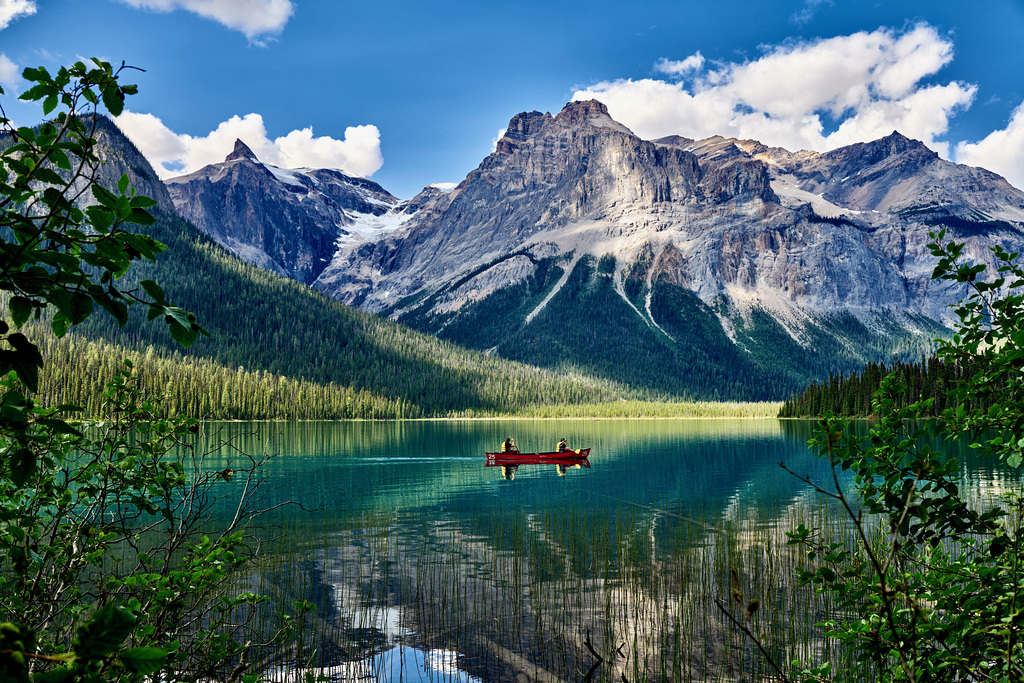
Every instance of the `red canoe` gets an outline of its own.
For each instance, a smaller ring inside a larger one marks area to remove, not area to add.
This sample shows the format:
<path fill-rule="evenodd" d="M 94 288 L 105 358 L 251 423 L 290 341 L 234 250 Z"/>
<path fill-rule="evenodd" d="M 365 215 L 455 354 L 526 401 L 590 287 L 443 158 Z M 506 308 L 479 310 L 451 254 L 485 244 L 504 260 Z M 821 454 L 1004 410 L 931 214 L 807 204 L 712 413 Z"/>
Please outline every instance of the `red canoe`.
<path fill-rule="evenodd" d="M 554 465 L 569 468 L 577 466 L 590 469 L 591 465 L 589 459 L 585 457 L 575 456 L 571 458 L 555 458 L 551 457 L 537 458 L 515 456 L 511 458 L 499 455 L 499 457 L 486 460 L 486 467 L 498 467 L 496 466 L 516 468 L 522 465 Z"/>
<path fill-rule="evenodd" d="M 512 452 L 506 453 L 486 453 L 488 463 L 512 464 L 513 463 L 532 464 L 536 463 L 565 464 L 573 465 L 587 459 L 591 448 L 576 450 L 571 450 L 563 452 L 531 453 Z"/>

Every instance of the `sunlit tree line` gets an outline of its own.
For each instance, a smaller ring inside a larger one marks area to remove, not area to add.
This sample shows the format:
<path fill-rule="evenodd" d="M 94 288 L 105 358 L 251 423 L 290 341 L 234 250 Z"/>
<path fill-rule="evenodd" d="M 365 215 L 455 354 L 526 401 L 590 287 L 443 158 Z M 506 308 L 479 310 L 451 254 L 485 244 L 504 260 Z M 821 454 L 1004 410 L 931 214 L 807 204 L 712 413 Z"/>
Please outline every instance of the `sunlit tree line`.
<path fill-rule="evenodd" d="M 832 374 L 825 380 L 811 384 L 802 392 L 791 395 L 783 404 L 779 417 L 819 416 L 829 413 L 848 416 L 868 416 L 873 413 L 872 398 L 886 375 L 893 373 L 896 384 L 907 386 L 907 391 L 899 395 L 897 408 L 903 408 L 919 400 L 934 399 L 928 414 L 935 416 L 951 405 L 951 389 L 957 382 L 977 374 L 978 368 L 969 363 L 950 364 L 932 356 L 917 362 L 896 362 L 888 366 L 883 363 L 868 363 L 860 373 Z M 983 407 L 971 404 L 963 406 L 967 410 Z"/>

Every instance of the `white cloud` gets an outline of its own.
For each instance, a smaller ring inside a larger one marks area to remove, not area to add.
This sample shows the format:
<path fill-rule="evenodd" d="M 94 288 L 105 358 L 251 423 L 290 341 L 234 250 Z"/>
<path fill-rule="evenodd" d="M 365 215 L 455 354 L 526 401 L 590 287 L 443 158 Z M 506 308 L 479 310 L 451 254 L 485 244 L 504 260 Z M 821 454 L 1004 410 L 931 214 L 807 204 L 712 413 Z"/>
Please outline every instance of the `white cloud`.
<path fill-rule="evenodd" d="M 505 128 L 501 128 L 496 132 L 496 137 L 492 138 L 491 144 L 492 142 L 491 151 L 496 151 L 498 142 L 506 135 L 507 129 Z"/>
<path fill-rule="evenodd" d="M 8 26 L 12 21 L 20 16 L 27 16 L 35 14 L 37 10 L 35 0 L 0 0 L 0 31 Z"/>
<path fill-rule="evenodd" d="M 654 66 L 655 71 L 663 73 L 672 76 L 681 76 L 686 73 L 699 70 L 704 66 L 705 60 L 699 51 L 694 54 L 680 61 L 674 61 L 662 58 L 657 61 Z"/>
<path fill-rule="evenodd" d="M 291 0 L 120 0 L 129 6 L 163 12 L 170 12 L 177 9 L 182 9 L 193 12 L 205 18 L 214 20 L 232 29 L 244 33 L 251 41 L 261 44 L 257 37 L 275 34 L 280 32 L 294 12 L 294 7 Z"/>
<path fill-rule="evenodd" d="M 697 54 L 681 62 L 659 61 L 655 68 L 676 75 L 685 63 L 692 73 L 688 84 L 657 79 L 621 80 L 600 83 L 575 93 L 573 100 L 594 98 L 606 103 L 612 116 L 646 139 L 675 134 L 698 138 L 719 135 L 753 139 L 790 149 L 813 149 L 821 151 L 886 135 L 895 130 L 924 142 L 941 153 L 947 148 L 939 139 L 948 129 L 948 120 L 955 112 L 970 105 L 977 87 L 956 81 L 941 86 L 923 83 L 952 59 L 953 44 L 925 23 L 901 32 L 887 29 L 771 47 L 758 60 L 708 67 Z"/>
<path fill-rule="evenodd" d="M 13 89 L 20 80 L 20 71 L 17 65 L 11 60 L 4 53 L 0 53 L 0 85 L 9 87 Z"/>
<path fill-rule="evenodd" d="M 294 130 L 282 137 L 270 139 L 261 116 L 252 112 L 243 117 L 233 116 L 204 137 L 175 133 L 154 115 L 125 111 L 115 122 L 154 166 L 162 179 L 193 172 L 209 164 L 221 162 L 233 149 L 235 140 L 240 139 L 264 162 L 283 168 L 335 168 L 354 175 L 370 176 L 383 165 L 379 131 L 373 124 L 347 127 L 343 141 L 327 137 L 314 137 L 312 128 Z"/>
<path fill-rule="evenodd" d="M 825 5 L 832 6 L 834 0 L 805 0 L 803 7 L 790 16 L 790 20 L 794 23 L 802 26 L 810 22 L 814 15 L 821 6 Z"/>
<path fill-rule="evenodd" d="M 978 142 L 960 142 L 956 148 L 956 162 L 965 164 L 982 167 L 1002 175 L 1017 188 L 1024 188 L 1024 156 L 1021 152 L 1024 148 L 1024 101 L 1013 113 L 1007 127 L 993 132 Z"/>

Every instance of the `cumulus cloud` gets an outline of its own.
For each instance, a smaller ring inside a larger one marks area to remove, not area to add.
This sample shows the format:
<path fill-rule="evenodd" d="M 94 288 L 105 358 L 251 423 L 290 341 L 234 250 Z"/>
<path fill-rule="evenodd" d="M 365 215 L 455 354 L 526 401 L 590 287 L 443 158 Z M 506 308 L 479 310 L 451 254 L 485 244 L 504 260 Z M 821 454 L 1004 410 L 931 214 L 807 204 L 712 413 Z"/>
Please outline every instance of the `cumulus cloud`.
<path fill-rule="evenodd" d="M 20 80 L 20 72 L 18 66 L 3 53 L 0 53 L 0 85 L 9 87 L 13 89 Z"/>
<path fill-rule="evenodd" d="M 294 130 L 284 136 L 273 139 L 269 137 L 261 115 L 254 113 L 232 117 L 204 137 L 175 133 L 154 115 L 125 111 L 115 122 L 154 166 L 162 179 L 193 172 L 209 164 L 221 162 L 233 150 L 235 139 L 241 139 L 261 161 L 283 168 L 334 168 L 353 175 L 370 176 L 383 165 L 380 147 L 380 134 L 375 125 L 348 126 L 343 140 L 314 136 L 312 128 Z"/>
<path fill-rule="evenodd" d="M 37 10 L 35 0 L 0 0 L 0 30 L 6 28 L 15 19 L 21 16 L 27 16 L 35 14 Z"/>
<path fill-rule="evenodd" d="M 142 8 L 160 12 L 170 12 L 180 8 L 221 23 L 231 29 L 244 33 L 250 41 L 262 44 L 256 38 L 279 33 L 295 11 L 291 0 L 120 0 L 125 4 L 137 8 Z"/>
<path fill-rule="evenodd" d="M 681 76 L 692 71 L 698 71 L 704 66 L 705 60 L 699 51 L 692 55 L 680 61 L 674 61 L 663 58 L 659 59 L 654 65 L 655 71 L 664 73 L 670 76 Z"/>
<path fill-rule="evenodd" d="M 1024 146 L 1024 102 L 1013 113 L 1007 127 L 993 132 L 978 142 L 960 142 L 956 148 L 956 162 L 985 168 L 1003 176 L 1016 187 L 1024 189 L 1024 155 L 1020 154 Z"/>
<path fill-rule="evenodd" d="M 929 25 L 921 24 L 903 31 L 885 29 L 766 48 L 761 58 L 751 61 L 708 67 L 699 53 L 681 62 L 659 61 L 655 68 L 664 73 L 681 74 L 684 63 L 691 74 L 687 84 L 652 78 L 602 82 L 573 94 L 573 100 L 598 99 L 607 105 L 612 116 L 647 139 L 673 134 L 699 138 L 715 135 L 757 139 L 767 144 L 794 149 L 827 150 L 853 142 L 874 139 L 897 130 L 910 137 L 920 139 L 941 154 L 948 153 L 948 145 L 937 139 L 948 130 L 949 117 L 972 103 L 977 87 L 959 82 L 936 85 L 923 82 L 952 60 L 953 44 Z"/>

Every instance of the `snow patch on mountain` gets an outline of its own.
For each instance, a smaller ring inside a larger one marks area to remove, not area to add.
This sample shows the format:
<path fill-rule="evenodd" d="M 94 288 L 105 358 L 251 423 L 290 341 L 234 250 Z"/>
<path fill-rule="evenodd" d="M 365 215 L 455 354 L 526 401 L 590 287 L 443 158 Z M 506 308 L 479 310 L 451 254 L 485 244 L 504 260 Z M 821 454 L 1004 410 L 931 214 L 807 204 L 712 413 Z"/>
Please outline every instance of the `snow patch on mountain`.
<path fill-rule="evenodd" d="M 816 215 L 827 218 L 837 218 L 862 213 L 860 212 L 844 208 L 825 199 L 819 194 L 815 194 L 802 189 L 797 186 L 798 180 L 792 176 L 777 176 L 771 180 L 770 184 L 772 189 L 782 201 L 783 205 L 793 207 L 803 204 L 810 204 Z"/>
<path fill-rule="evenodd" d="M 285 184 L 305 188 L 306 184 L 301 181 L 297 176 L 302 175 L 309 180 L 313 180 L 304 174 L 304 169 L 283 169 L 269 164 L 263 163 L 262 165 L 273 174 L 276 179 Z"/>
<path fill-rule="evenodd" d="M 370 242 L 378 240 L 388 234 L 397 230 L 410 220 L 416 214 L 406 214 L 398 211 L 391 210 L 379 215 L 368 213 L 347 212 L 346 216 L 351 222 L 339 225 L 340 233 L 335 245 L 338 250 L 363 242 Z"/>

